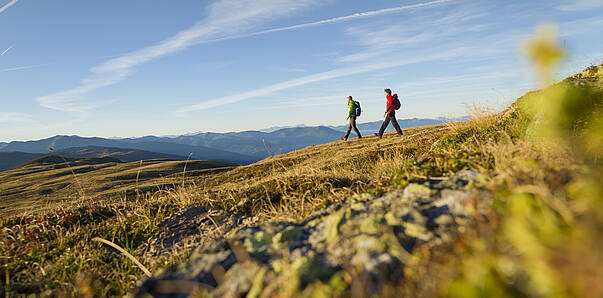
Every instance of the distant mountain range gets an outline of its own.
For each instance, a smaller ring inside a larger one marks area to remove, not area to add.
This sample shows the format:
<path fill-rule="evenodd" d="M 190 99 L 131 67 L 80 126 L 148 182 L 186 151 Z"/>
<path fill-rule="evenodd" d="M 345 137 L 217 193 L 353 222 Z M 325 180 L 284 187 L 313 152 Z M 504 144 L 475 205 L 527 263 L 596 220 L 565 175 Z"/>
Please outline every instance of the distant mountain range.
<path fill-rule="evenodd" d="M 282 154 L 310 146 L 332 142 L 341 139 L 348 125 L 332 126 L 328 127 L 324 126 L 311 127 L 301 125 L 296 127 L 266 129 L 265 131 L 252 131 L 221 133 L 201 133 L 164 137 L 148 136 L 137 138 L 112 139 L 95 137 L 68 136 L 60 135 L 45 139 L 32 141 L 15 141 L 8 143 L 0 143 L 0 171 L 10 169 L 27 162 L 50 154 L 73 158 L 89 158 L 112 157 L 127 162 L 149 159 L 163 159 L 182 160 L 188 157 L 197 160 L 213 160 L 245 165 L 258 161 L 272 155 Z M 439 124 L 447 122 L 467 120 L 464 118 L 448 119 L 444 118 L 430 119 L 414 119 L 398 119 L 401 128 L 406 128 Z M 357 124 L 363 135 L 368 135 L 378 131 L 383 121 L 376 121 Z M 393 131 L 391 124 L 387 131 Z"/>
<path fill-rule="evenodd" d="M 308 146 L 322 144 L 337 140 L 342 137 L 342 132 L 323 126 L 316 127 L 301 127 L 285 128 L 269 133 L 257 131 L 251 131 L 224 133 L 201 133 L 194 135 L 190 135 L 175 137 L 157 137 L 151 136 L 139 138 L 127 139 L 123 139 L 120 141 L 136 143 L 139 142 L 152 143 L 156 142 L 171 143 L 190 146 L 201 146 L 251 156 L 257 161 L 272 155 L 281 154 L 304 148 Z"/>
<path fill-rule="evenodd" d="M 95 137 L 91 138 L 75 136 L 56 136 L 50 138 L 33 141 L 16 141 L 8 143 L 0 143 L 0 152 L 48 153 L 53 150 L 58 151 L 71 148 L 92 147 L 134 149 L 176 156 L 180 159 L 185 158 L 190 154 L 192 159 L 203 160 L 212 160 L 228 162 L 240 164 L 248 164 L 257 160 L 257 158 L 249 156 L 221 150 L 199 146 L 195 146 L 179 144 L 173 142 L 169 143 L 160 141 L 150 142 L 144 141 L 148 138 L 139 138 L 138 141 L 128 140 L 118 140 L 101 138 Z"/>

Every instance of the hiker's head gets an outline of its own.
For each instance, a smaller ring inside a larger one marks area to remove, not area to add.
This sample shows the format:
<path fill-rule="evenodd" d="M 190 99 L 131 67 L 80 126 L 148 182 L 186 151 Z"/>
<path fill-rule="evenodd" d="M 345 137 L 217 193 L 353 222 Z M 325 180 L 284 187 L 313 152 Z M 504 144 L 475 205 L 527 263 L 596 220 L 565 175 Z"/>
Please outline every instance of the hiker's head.
<path fill-rule="evenodd" d="M 390 97 L 392 93 L 391 89 L 387 88 L 389 89 L 384 89 L 384 92 L 387 94 L 385 95 L 390 95 Z"/>
<path fill-rule="evenodd" d="M 348 96 L 347 99 L 348 102 L 352 100 L 353 100 L 352 96 Z"/>

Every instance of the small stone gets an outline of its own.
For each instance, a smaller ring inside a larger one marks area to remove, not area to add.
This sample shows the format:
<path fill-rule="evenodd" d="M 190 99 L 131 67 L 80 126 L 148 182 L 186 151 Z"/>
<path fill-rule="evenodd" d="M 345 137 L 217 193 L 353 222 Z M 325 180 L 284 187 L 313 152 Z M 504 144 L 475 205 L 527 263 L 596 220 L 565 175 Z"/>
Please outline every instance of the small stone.
<path fill-rule="evenodd" d="M 452 217 L 452 216 L 445 214 L 438 217 L 434 220 L 436 224 L 441 225 L 448 225 L 453 223 L 454 221 Z"/>
<path fill-rule="evenodd" d="M 307 282 L 318 279 L 322 279 L 327 278 L 332 274 L 332 270 L 327 266 L 319 261 L 313 258 L 307 257 L 302 257 L 292 262 L 291 267 L 292 271 L 297 275 L 302 282 Z"/>
<path fill-rule="evenodd" d="M 474 193 L 469 191 L 451 190 L 446 189 L 441 191 L 441 199 L 437 200 L 433 205 L 437 207 L 448 206 L 452 214 L 459 215 L 469 215 L 468 210 L 464 206 L 466 201 L 474 196 Z"/>
<path fill-rule="evenodd" d="M 371 236 L 370 236 L 363 235 L 359 236 L 354 239 L 356 251 L 359 252 L 384 252 L 387 248 L 385 243 L 376 238 Z"/>
<path fill-rule="evenodd" d="M 267 232 L 263 231 L 259 231 L 254 233 L 250 236 L 244 239 L 243 244 L 248 253 L 261 253 L 265 252 L 268 248 L 270 244 L 271 236 Z"/>
<path fill-rule="evenodd" d="M 290 226 L 278 233 L 272 238 L 272 242 L 275 244 L 287 242 L 291 241 L 300 234 L 301 234 L 301 231 L 293 226 Z"/>
<path fill-rule="evenodd" d="M 323 222 L 323 218 L 321 217 L 314 219 L 308 222 L 307 225 L 307 226 L 312 227 L 316 226 L 321 223 Z"/>
<path fill-rule="evenodd" d="M 385 215 L 384 217 L 388 225 L 393 226 L 397 226 L 401 225 L 402 221 L 398 219 L 392 211 L 388 211 Z"/>
<path fill-rule="evenodd" d="M 414 183 L 410 183 L 404 190 L 403 195 L 403 199 L 409 200 L 410 199 L 427 199 L 430 197 L 431 193 L 431 189 L 423 185 Z"/>
<path fill-rule="evenodd" d="M 333 214 L 328 216 L 326 220 L 326 242 L 330 245 L 335 245 L 337 242 L 340 226 L 344 220 L 345 210 L 340 210 Z"/>
<path fill-rule="evenodd" d="M 366 210 L 366 208 L 365 204 L 358 202 L 353 204 L 349 207 L 353 210 L 358 212 L 362 212 Z"/>
<path fill-rule="evenodd" d="M 468 170 L 463 170 L 457 174 L 457 176 L 464 179 L 468 181 L 476 178 L 479 174 L 479 173 L 474 171 Z"/>
<path fill-rule="evenodd" d="M 405 234 L 412 237 L 426 241 L 430 239 L 430 237 L 428 233 L 427 232 L 425 227 L 408 222 L 405 222 L 403 225 L 405 229 Z"/>
<path fill-rule="evenodd" d="M 376 200 L 371 204 L 371 208 L 372 207 L 380 208 L 385 206 L 385 202 L 384 204 L 383 200 Z"/>
<path fill-rule="evenodd" d="M 363 194 L 357 194 L 352 197 L 352 201 L 359 202 L 365 202 L 370 201 L 374 199 L 374 195 L 366 193 L 361 193 Z"/>
<path fill-rule="evenodd" d="M 374 235 L 378 233 L 382 224 L 383 218 L 382 216 L 378 215 L 372 215 L 363 220 L 360 226 L 360 231 L 365 234 Z"/>

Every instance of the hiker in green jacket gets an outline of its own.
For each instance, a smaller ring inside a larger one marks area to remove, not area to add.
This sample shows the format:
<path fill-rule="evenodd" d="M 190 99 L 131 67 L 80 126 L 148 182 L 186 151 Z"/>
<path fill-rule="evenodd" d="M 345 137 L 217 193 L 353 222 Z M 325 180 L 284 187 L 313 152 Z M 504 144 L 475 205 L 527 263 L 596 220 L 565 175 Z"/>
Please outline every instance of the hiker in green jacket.
<path fill-rule="evenodd" d="M 362 138 L 361 134 L 356 125 L 356 105 L 357 103 L 353 100 L 352 96 L 348 96 L 347 98 L 348 106 L 348 115 L 346 119 L 347 121 L 349 118 L 349 125 L 347 131 L 345 135 L 342 139 L 347 141 L 348 137 L 350 135 L 352 128 L 358 136 L 358 138 Z"/>

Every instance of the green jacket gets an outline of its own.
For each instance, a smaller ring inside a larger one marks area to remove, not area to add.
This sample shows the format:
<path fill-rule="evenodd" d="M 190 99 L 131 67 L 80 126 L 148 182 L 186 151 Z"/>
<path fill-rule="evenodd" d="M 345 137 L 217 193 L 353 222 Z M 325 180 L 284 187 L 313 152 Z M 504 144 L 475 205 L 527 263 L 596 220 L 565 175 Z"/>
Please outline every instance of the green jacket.
<path fill-rule="evenodd" d="M 348 115 L 346 119 L 349 119 L 351 117 L 356 117 L 355 112 L 356 107 L 355 102 L 356 101 L 352 100 L 348 103 Z"/>

